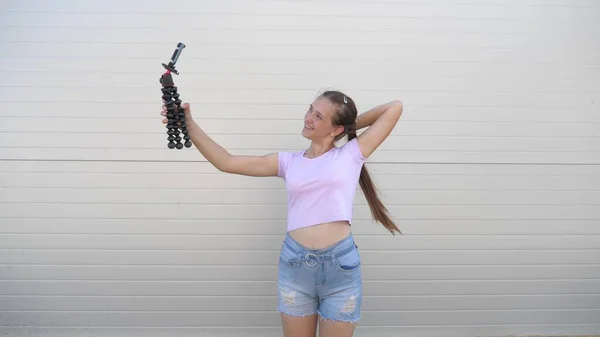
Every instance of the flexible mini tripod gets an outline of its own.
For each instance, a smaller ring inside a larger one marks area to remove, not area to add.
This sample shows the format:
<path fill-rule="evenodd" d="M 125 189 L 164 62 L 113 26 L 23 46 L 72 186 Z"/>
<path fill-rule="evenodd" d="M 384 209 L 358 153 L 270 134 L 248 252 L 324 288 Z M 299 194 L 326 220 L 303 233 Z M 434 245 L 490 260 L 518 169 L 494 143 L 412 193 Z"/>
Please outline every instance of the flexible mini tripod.
<path fill-rule="evenodd" d="M 190 140 L 189 132 L 186 124 L 184 111 L 181 107 L 181 101 L 179 98 L 179 94 L 173 80 L 172 73 L 179 75 L 178 71 L 175 69 L 175 65 L 185 45 L 184 43 L 179 42 L 168 64 L 162 63 L 162 64 L 166 71 L 161 77 L 159 81 L 162 86 L 162 97 L 167 109 L 167 119 L 168 149 L 182 149 L 184 145 L 181 143 L 180 128 L 185 142 L 185 147 L 189 148 L 193 144 Z"/>

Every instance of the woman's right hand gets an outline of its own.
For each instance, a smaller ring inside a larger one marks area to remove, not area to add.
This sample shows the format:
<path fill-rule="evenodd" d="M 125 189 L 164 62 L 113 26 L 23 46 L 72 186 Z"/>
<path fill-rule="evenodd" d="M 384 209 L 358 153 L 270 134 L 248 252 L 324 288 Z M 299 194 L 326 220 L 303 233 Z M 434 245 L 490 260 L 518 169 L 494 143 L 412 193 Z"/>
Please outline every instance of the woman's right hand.
<path fill-rule="evenodd" d="M 191 113 L 191 109 L 190 104 L 186 102 L 181 104 L 181 108 L 185 109 L 184 110 L 185 116 L 186 121 L 190 122 L 192 118 Z M 168 123 L 168 119 L 166 117 L 167 113 L 167 109 L 164 100 L 162 104 L 161 116 L 163 116 L 162 122 L 163 124 L 167 124 Z"/>
<path fill-rule="evenodd" d="M 163 124 L 167 124 L 168 123 L 168 119 L 166 118 L 167 112 L 166 105 L 164 101 L 163 101 L 162 105 L 161 116 L 163 116 L 162 122 Z"/>

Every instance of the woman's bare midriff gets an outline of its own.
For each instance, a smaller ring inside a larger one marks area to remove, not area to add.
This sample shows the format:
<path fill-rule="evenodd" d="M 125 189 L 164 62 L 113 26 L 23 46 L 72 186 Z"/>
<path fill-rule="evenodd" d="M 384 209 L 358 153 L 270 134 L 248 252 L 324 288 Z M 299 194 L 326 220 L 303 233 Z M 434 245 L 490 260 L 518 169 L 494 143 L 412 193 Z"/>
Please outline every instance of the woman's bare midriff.
<path fill-rule="evenodd" d="M 288 233 L 290 236 L 304 246 L 310 249 L 321 249 L 326 248 L 346 238 L 351 233 L 349 221 L 336 221 L 302 228 L 294 230 Z"/>

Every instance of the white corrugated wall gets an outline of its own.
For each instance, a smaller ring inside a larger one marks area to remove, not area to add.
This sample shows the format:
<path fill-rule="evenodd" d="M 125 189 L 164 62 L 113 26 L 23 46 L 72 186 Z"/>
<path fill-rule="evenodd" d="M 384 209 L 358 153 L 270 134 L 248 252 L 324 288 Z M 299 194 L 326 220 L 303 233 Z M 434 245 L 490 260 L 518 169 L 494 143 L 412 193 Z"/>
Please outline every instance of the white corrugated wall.
<path fill-rule="evenodd" d="M 600 334 L 600 2 L 594 0 L 320 1 L 56 1 L 0 1 L 0 332 L 13 336 L 280 336 L 276 304 L 276 260 L 285 229 L 286 196 L 281 180 L 226 175 L 215 170 L 193 149 L 169 150 L 160 115 L 160 76 L 178 41 L 186 43 L 175 78 L 183 99 L 191 102 L 196 119 L 214 139 L 235 154 L 304 149 L 308 144 L 300 135 L 304 110 L 322 88 L 342 89 L 358 101 L 361 111 L 389 100 L 403 99 L 406 112 L 392 135 L 367 164 L 381 190 L 383 199 L 405 235 L 393 237 L 371 221 L 362 193 L 357 194 L 355 234 L 364 259 L 364 315 L 356 336 L 478 336 L 544 334 Z"/>

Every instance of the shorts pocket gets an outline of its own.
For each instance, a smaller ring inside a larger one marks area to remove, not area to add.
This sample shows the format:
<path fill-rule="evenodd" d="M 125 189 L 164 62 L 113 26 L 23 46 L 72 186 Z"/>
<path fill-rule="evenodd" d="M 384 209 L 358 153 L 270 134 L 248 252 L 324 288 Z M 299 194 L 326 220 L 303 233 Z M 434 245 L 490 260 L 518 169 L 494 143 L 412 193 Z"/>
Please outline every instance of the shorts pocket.
<path fill-rule="evenodd" d="M 297 252 L 294 251 L 288 246 L 284 243 L 282 246 L 279 256 L 279 263 L 288 267 L 294 268 L 299 266 L 301 261 L 299 260 L 299 256 Z"/>
<path fill-rule="evenodd" d="M 336 265 L 339 270 L 346 272 L 354 271 L 360 268 L 361 262 L 360 255 L 358 250 L 355 246 L 354 248 L 345 254 L 340 256 L 336 257 Z"/>

